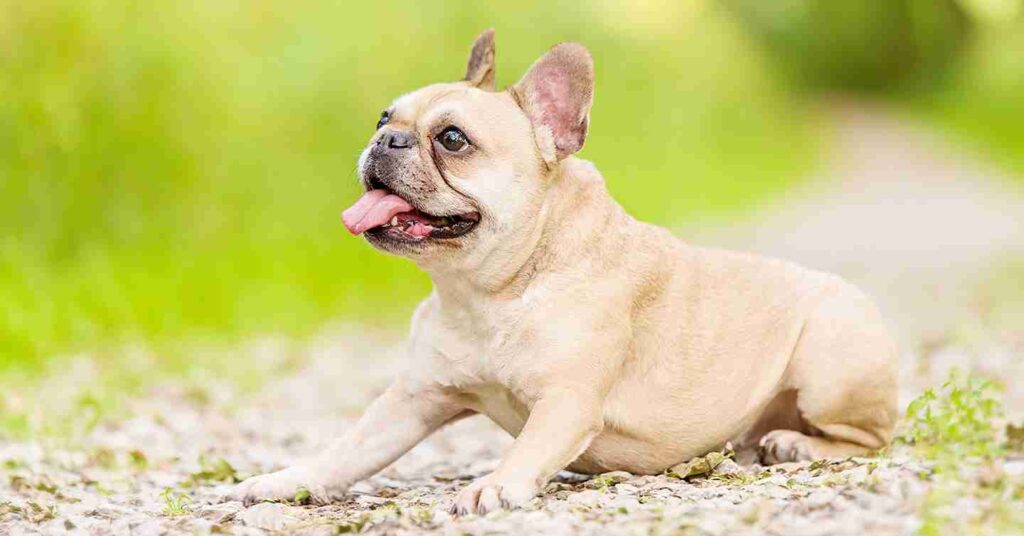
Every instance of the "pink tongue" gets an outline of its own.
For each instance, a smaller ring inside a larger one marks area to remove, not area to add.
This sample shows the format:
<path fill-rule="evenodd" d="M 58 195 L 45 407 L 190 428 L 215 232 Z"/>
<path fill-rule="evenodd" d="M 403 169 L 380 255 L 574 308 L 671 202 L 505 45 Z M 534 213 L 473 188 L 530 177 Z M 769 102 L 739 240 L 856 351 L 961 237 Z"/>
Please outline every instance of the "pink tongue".
<path fill-rule="evenodd" d="M 357 235 L 369 229 L 380 226 L 388 222 L 398 214 L 414 210 L 412 206 L 399 196 L 378 189 L 366 192 L 360 199 L 342 214 L 342 219 L 347 229 L 352 233 Z"/>

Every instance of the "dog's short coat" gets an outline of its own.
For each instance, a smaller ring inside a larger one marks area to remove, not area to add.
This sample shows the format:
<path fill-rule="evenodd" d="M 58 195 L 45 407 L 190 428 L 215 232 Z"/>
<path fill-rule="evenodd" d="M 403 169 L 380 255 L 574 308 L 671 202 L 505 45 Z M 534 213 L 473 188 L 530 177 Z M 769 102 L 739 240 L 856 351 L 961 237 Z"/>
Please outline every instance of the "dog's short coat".
<path fill-rule="evenodd" d="M 557 45 L 535 63 L 520 81 L 503 92 L 494 91 L 493 30 L 476 39 L 464 81 L 431 85 L 398 98 L 384 115 L 358 166 L 367 194 L 345 214 L 345 224 L 380 249 L 411 258 L 431 275 L 435 290 L 414 312 L 409 353 L 411 365 L 332 448 L 315 458 L 285 470 L 245 480 L 233 494 L 242 500 L 289 499 L 302 487 L 323 502 L 385 467 L 440 426 L 468 415 L 483 413 L 517 439 L 496 470 L 467 486 L 453 502 L 454 513 L 481 512 L 519 505 L 533 498 L 553 474 L 564 468 L 587 473 L 615 470 L 652 474 L 731 442 L 741 458 L 769 463 L 861 454 L 888 444 L 896 418 L 896 351 L 882 319 L 868 298 L 840 278 L 777 260 L 689 246 L 660 228 L 636 221 L 611 199 L 595 166 L 571 156 L 582 147 L 588 129 L 593 87 L 593 63 L 585 47 L 571 43 Z"/>

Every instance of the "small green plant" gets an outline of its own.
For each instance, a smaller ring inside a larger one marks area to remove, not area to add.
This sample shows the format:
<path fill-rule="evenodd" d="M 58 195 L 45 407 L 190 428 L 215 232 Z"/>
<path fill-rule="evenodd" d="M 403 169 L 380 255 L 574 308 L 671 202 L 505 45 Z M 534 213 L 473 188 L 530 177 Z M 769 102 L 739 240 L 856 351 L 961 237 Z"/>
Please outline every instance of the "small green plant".
<path fill-rule="evenodd" d="M 1002 415 L 1002 407 L 995 395 L 995 387 L 991 382 L 970 377 L 954 369 L 947 380 L 938 391 L 929 389 L 908 405 L 906 416 L 907 426 L 898 441 L 912 446 L 917 453 L 926 459 L 940 461 L 948 460 L 981 459 L 988 460 L 998 456 L 1004 451 L 998 440 L 996 419 Z"/>
<path fill-rule="evenodd" d="M 368 524 L 372 522 L 371 514 L 365 513 L 350 521 L 338 524 L 334 526 L 334 534 L 356 534 L 362 532 L 364 527 Z"/>
<path fill-rule="evenodd" d="M 716 474 L 712 474 L 709 478 L 709 480 L 731 486 L 741 486 L 753 483 L 759 480 L 758 475 L 753 475 L 745 471 L 744 472 Z"/>
<path fill-rule="evenodd" d="M 434 515 L 434 511 L 436 507 L 436 502 L 432 502 L 430 505 L 418 505 L 407 511 L 408 518 L 410 519 L 415 526 L 422 528 L 429 528 L 435 526 Z"/>
<path fill-rule="evenodd" d="M 187 514 L 186 506 L 193 501 L 187 494 L 174 491 L 168 487 L 161 494 L 165 502 L 163 509 L 163 514 L 170 516 L 177 516 Z"/>
<path fill-rule="evenodd" d="M 20 508 L 9 501 L 4 500 L 0 500 L 0 521 L 4 520 L 9 514 L 15 514 L 20 512 L 22 508 Z"/>
<path fill-rule="evenodd" d="M 129 464 L 133 471 L 138 472 L 145 472 L 149 465 L 148 459 L 142 451 L 137 449 L 135 450 L 131 450 L 128 454 Z"/>
<path fill-rule="evenodd" d="M 309 490 L 305 488 L 299 488 L 296 492 L 293 498 L 293 503 L 300 505 L 305 505 L 309 503 L 311 498 L 311 494 Z"/>
<path fill-rule="evenodd" d="M 211 459 L 201 454 L 198 460 L 200 466 L 200 470 L 190 474 L 188 478 L 184 483 L 185 486 L 192 487 L 205 483 L 216 482 L 221 482 L 236 483 L 241 481 L 236 470 L 228 461 L 223 458 Z"/>
<path fill-rule="evenodd" d="M 696 457 L 688 461 L 669 468 L 664 474 L 670 477 L 681 479 L 700 476 L 711 476 L 717 466 L 726 460 L 732 458 L 734 454 L 729 448 L 721 452 L 715 451 L 702 456 Z"/>
<path fill-rule="evenodd" d="M 897 442 L 909 446 L 915 454 L 931 462 L 934 473 L 921 476 L 931 481 L 929 491 L 920 505 L 921 526 L 918 533 L 924 536 L 938 536 L 944 534 L 988 533 L 981 529 L 987 527 L 1000 527 L 1000 532 L 1019 533 L 1024 526 L 1016 503 L 1020 484 L 1007 478 L 1000 470 L 1000 460 L 1012 447 L 1009 430 L 1007 443 L 1001 443 L 997 422 L 1003 414 L 1002 406 L 995 396 L 997 388 L 990 382 L 970 377 L 954 370 L 940 389 L 926 391 L 909 405 L 904 429 Z M 970 496 L 976 503 L 977 512 L 965 514 L 953 507 L 955 500 Z"/>
<path fill-rule="evenodd" d="M 115 453 L 111 449 L 105 448 L 99 448 L 89 453 L 89 463 L 96 465 L 104 469 L 111 470 L 117 467 L 117 458 Z"/>
<path fill-rule="evenodd" d="M 603 493 L 608 493 L 609 487 L 615 483 L 615 481 L 613 478 L 606 476 L 597 476 L 591 481 L 594 488 Z"/>
<path fill-rule="evenodd" d="M 38 503 L 31 501 L 26 502 L 26 508 L 22 510 L 22 513 L 28 521 L 38 524 L 54 519 L 57 515 L 57 509 L 55 505 L 41 505 Z"/>

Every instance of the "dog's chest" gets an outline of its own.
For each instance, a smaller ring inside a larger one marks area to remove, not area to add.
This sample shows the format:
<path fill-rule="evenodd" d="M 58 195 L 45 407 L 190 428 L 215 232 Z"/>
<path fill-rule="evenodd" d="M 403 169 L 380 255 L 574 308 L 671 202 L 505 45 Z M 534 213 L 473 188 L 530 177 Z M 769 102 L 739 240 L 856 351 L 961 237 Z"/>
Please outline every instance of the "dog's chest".
<path fill-rule="evenodd" d="M 442 351 L 442 360 L 439 372 L 443 383 L 456 388 L 468 395 L 471 409 L 487 416 L 512 435 L 518 435 L 528 416 L 533 401 L 515 386 L 522 384 L 515 368 L 500 365 L 507 362 L 504 357 L 511 334 L 496 333 L 490 338 L 452 340 Z"/>
<path fill-rule="evenodd" d="M 513 359 L 519 364 L 525 363 L 533 352 L 527 313 L 520 303 L 506 303 L 495 306 L 449 310 L 426 319 L 423 340 L 416 343 L 428 346 L 435 357 L 436 373 L 446 379 L 449 385 L 468 388 L 473 386 L 494 384 L 512 387 L 515 383 L 520 366 L 512 366 Z"/>
<path fill-rule="evenodd" d="M 511 433 L 516 434 L 525 422 L 532 404 L 529 387 L 531 383 L 525 375 L 530 369 L 529 364 L 533 351 L 526 313 L 520 303 L 507 303 L 473 310 L 446 311 L 424 319 L 423 337 L 415 343 L 431 353 L 432 377 L 445 385 L 456 388 L 470 396 L 475 410 L 488 416 Z"/>

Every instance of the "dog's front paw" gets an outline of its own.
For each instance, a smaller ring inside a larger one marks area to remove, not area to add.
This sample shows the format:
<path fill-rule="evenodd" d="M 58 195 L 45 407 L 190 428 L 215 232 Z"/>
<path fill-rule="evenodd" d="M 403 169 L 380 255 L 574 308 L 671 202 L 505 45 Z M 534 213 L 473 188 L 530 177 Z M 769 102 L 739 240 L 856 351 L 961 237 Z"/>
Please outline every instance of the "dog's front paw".
<path fill-rule="evenodd" d="M 237 485 L 228 496 L 228 500 L 237 500 L 248 506 L 263 501 L 307 500 L 316 504 L 327 504 L 339 491 L 327 486 L 317 472 L 304 466 L 294 466 L 289 468 L 272 473 L 251 477 Z"/>
<path fill-rule="evenodd" d="M 815 459 L 815 457 L 810 440 L 807 436 L 797 431 L 789 430 L 773 430 L 762 437 L 759 443 L 759 456 L 763 464 L 770 465 L 779 463 L 809 461 Z"/>
<path fill-rule="evenodd" d="M 489 512 L 501 509 L 514 509 L 524 505 L 537 496 L 540 490 L 538 486 L 521 480 L 504 479 L 493 473 L 477 479 L 458 494 L 450 510 L 453 515 L 466 515 L 473 513 L 483 515 Z"/>

